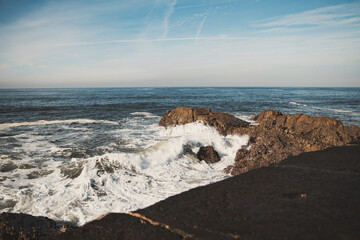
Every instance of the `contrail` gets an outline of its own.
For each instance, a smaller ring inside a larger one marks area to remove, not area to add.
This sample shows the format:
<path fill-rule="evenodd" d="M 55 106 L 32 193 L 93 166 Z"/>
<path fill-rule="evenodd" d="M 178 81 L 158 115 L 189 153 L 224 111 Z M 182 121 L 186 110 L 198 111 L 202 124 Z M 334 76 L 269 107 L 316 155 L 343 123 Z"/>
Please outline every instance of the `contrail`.
<path fill-rule="evenodd" d="M 205 15 L 202 21 L 199 26 L 195 39 L 196 39 L 195 42 L 197 43 L 202 29 L 203 25 L 207 18 L 208 14 L 206 15 Z"/>
<path fill-rule="evenodd" d="M 174 8 L 177 2 L 177 0 L 174 0 L 171 4 L 169 9 L 165 15 L 164 20 L 164 30 L 163 37 L 166 38 L 169 30 L 168 28 L 169 23 L 169 19 L 174 12 Z"/>

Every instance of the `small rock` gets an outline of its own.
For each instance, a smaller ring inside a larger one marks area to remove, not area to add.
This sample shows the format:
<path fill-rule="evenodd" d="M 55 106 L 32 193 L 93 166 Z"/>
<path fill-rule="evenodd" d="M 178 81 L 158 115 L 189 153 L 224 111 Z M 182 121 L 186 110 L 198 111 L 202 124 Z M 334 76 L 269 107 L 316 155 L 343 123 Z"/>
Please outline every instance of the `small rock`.
<path fill-rule="evenodd" d="M 0 172 L 9 172 L 18 168 L 18 167 L 15 163 L 11 162 L 7 162 L 0 166 Z"/>
<path fill-rule="evenodd" d="M 204 147 L 201 147 L 198 153 L 197 152 L 197 157 L 199 160 L 203 160 L 208 163 L 214 163 L 220 161 L 220 158 L 218 154 L 214 149 L 212 146 L 208 146 Z"/>

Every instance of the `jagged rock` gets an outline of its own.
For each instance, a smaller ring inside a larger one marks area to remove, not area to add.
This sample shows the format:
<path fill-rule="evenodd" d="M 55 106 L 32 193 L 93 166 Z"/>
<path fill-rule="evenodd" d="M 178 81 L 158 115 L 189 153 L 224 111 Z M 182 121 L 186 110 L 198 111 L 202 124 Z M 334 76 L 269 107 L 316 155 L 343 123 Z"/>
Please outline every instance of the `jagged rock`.
<path fill-rule="evenodd" d="M 258 125 L 254 126 L 235 117 L 226 113 L 212 112 L 211 110 L 202 108 L 180 107 L 167 112 L 160 121 L 159 125 L 165 127 L 174 125 L 192 123 L 190 122 L 202 121 L 207 124 L 216 128 L 219 133 L 225 135 L 230 134 L 249 135 L 250 139 L 247 150 L 243 149 L 239 150 L 235 158 L 234 164 L 224 169 L 224 172 L 236 175 L 257 168 L 280 162 L 288 157 L 297 155 L 304 152 L 319 151 L 334 146 L 342 146 L 349 143 L 360 141 L 360 128 L 356 126 L 344 126 L 341 121 L 327 117 L 315 117 L 302 114 L 291 115 L 282 113 L 274 110 L 264 110 L 251 119 L 257 121 Z"/>
<path fill-rule="evenodd" d="M 243 150 L 239 150 L 235 158 L 235 162 L 233 166 L 224 169 L 225 172 L 235 175 L 257 168 L 280 162 L 289 157 L 301 154 L 299 153 L 323 150 L 333 146 L 342 146 L 352 142 L 356 142 L 360 140 L 360 128 L 356 126 L 344 126 L 341 121 L 326 117 L 314 117 L 303 114 L 297 114 L 293 116 L 272 110 L 266 110 L 251 118 L 258 122 L 259 126 L 251 126 L 245 129 L 236 129 L 237 134 L 248 134 L 251 140 L 250 149 L 244 153 Z"/>
<path fill-rule="evenodd" d="M 208 163 L 214 163 L 220 161 L 220 158 L 218 154 L 214 149 L 212 146 L 207 146 L 205 147 L 201 147 L 197 154 L 197 158 L 200 160 L 203 160 Z"/>
<path fill-rule="evenodd" d="M 359 127 L 353 126 L 344 126 L 341 121 L 327 117 L 315 117 L 302 114 L 297 114 L 293 116 L 287 114 L 283 114 L 278 111 L 269 110 L 261 112 L 252 119 L 255 120 L 264 128 L 274 128 L 278 130 L 305 138 L 314 140 L 330 146 L 341 146 L 344 142 L 346 143 L 359 140 Z"/>
<path fill-rule="evenodd" d="M 188 107 L 179 107 L 167 112 L 160 121 L 159 125 L 164 127 L 176 125 L 181 125 L 194 122 L 201 121 L 208 125 L 216 128 L 219 133 L 225 135 L 229 134 L 234 129 L 241 127 L 245 127 L 250 124 L 245 121 L 241 120 L 229 114 L 225 113 L 217 112 L 213 112 L 209 109 Z"/>

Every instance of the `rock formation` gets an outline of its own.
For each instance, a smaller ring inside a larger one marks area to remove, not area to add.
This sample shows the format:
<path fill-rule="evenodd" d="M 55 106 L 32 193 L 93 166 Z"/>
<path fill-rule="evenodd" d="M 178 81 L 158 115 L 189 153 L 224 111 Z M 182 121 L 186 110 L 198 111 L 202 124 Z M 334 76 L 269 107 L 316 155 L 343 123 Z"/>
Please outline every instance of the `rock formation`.
<path fill-rule="evenodd" d="M 229 114 L 225 113 L 217 112 L 213 112 L 209 109 L 188 107 L 179 107 L 167 112 L 160 121 L 159 125 L 164 127 L 177 125 L 181 125 L 194 122 L 201 121 L 208 125 L 216 128 L 220 134 L 226 135 L 235 129 L 242 127 L 246 127 L 250 124 Z"/>
<path fill-rule="evenodd" d="M 214 163 L 220 161 L 220 158 L 218 154 L 214 149 L 212 146 L 207 146 L 205 147 L 201 147 L 197 154 L 197 158 L 200 160 L 203 160 L 208 163 Z"/>
<path fill-rule="evenodd" d="M 322 150 L 334 146 L 342 146 L 352 142 L 356 142 L 360 140 L 360 128 L 356 126 L 344 126 L 341 121 L 326 117 L 314 117 L 303 114 L 297 114 L 293 116 L 272 110 L 263 111 L 251 119 L 257 121 L 258 125 L 254 126 L 229 114 L 216 112 L 204 108 L 178 107 L 166 113 L 160 121 L 159 125 L 164 127 L 180 124 L 185 124 L 198 121 L 201 121 L 208 125 L 216 128 L 219 133 L 225 135 L 229 134 L 250 135 L 250 140 L 249 145 L 238 150 L 233 165 L 227 167 L 224 171 L 235 175 L 257 168 L 279 162 L 291 156 L 295 156 L 301 153 Z"/>

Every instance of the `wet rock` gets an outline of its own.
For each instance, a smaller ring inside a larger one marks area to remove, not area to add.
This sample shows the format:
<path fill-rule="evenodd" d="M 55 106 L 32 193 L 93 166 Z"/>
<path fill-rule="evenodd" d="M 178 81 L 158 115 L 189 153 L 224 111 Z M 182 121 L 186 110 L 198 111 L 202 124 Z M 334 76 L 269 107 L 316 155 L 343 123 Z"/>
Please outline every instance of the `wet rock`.
<path fill-rule="evenodd" d="M 0 168 L 0 172 L 9 172 L 18 168 L 18 166 L 14 163 L 10 161 L 8 162 L 7 162 L 1 165 Z"/>
<path fill-rule="evenodd" d="M 37 178 L 46 176 L 54 172 L 54 170 L 41 170 L 37 171 L 32 171 L 31 173 L 27 174 L 28 179 L 35 179 Z"/>
<path fill-rule="evenodd" d="M 234 164 L 225 168 L 224 172 L 236 175 L 257 168 L 280 162 L 289 157 L 301 154 L 299 153 L 323 150 L 333 146 L 342 146 L 354 142 L 360 141 L 360 128 L 356 126 L 344 126 L 341 121 L 327 117 L 315 117 L 302 114 L 289 115 L 273 110 L 266 110 L 251 118 L 259 124 L 254 126 L 226 113 L 212 112 L 211 110 L 202 108 L 180 107 L 167 112 L 160 121 L 159 125 L 164 127 L 175 125 L 201 121 L 208 125 L 216 128 L 219 133 L 225 135 L 229 134 L 248 135 L 250 138 L 248 149 L 243 149 L 239 150 L 235 158 Z"/>
<path fill-rule="evenodd" d="M 16 204 L 17 202 L 11 199 L 5 199 L 7 200 L 0 199 L 1 200 L 0 203 L 0 209 L 13 208 Z"/>
<path fill-rule="evenodd" d="M 179 107 L 167 112 L 160 121 L 159 125 L 164 127 L 176 125 L 182 125 L 194 122 L 201 121 L 208 125 L 216 128 L 220 134 L 226 135 L 231 133 L 233 129 L 241 127 L 245 127 L 249 125 L 247 122 L 237 118 L 229 114 L 225 113 L 217 112 L 213 112 L 209 109 L 201 108 L 183 107 Z"/>
<path fill-rule="evenodd" d="M 78 177 L 82 172 L 83 168 L 82 163 L 72 162 L 67 162 L 69 163 L 64 163 L 62 167 L 60 169 L 61 173 L 64 177 L 74 179 Z"/>
<path fill-rule="evenodd" d="M 261 128 L 269 128 L 276 129 L 280 133 L 284 132 L 284 133 L 293 135 L 299 138 L 303 138 L 308 140 L 312 140 L 316 142 L 320 142 L 324 147 L 319 147 L 319 149 L 306 149 L 306 151 L 319 150 L 326 146 L 341 146 L 347 143 L 360 140 L 360 128 L 355 126 L 344 126 L 341 121 L 327 117 L 315 117 L 302 114 L 296 114 L 292 116 L 288 114 L 282 114 L 281 112 L 272 110 L 266 110 L 253 117 L 259 124 Z M 308 147 L 311 148 L 311 144 L 309 141 Z"/>
<path fill-rule="evenodd" d="M 221 160 L 218 154 L 214 149 L 212 146 L 207 146 L 205 147 L 201 147 L 197 154 L 197 158 L 200 160 L 203 160 L 208 163 L 215 163 Z"/>
<path fill-rule="evenodd" d="M 27 163 L 21 165 L 20 164 L 19 169 L 29 169 L 36 168 L 36 166 L 29 164 L 25 164 Z"/>
<path fill-rule="evenodd" d="M 352 142 L 356 142 L 360 140 L 360 128 L 356 126 L 344 126 L 341 121 L 326 117 L 315 117 L 302 114 L 297 114 L 293 116 L 272 110 L 266 110 L 251 118 L 256 121 L 260 125 L 234 130 L 239 134 L 248 134 L 252 140 L 250 143 L 250 149 L 240 154 L 239 150 L 235 158 L 235 164 L 226 168 L 224 171 L 235 175 L 246 172 L 252 169 L 271 165 L 269 164 L 278 163 L 289 157 L 298 155 L 301 153 L 323 150 L 333 146 L 342 146 Z"/>
<path fill-rule="evenodd" d="M 101 171 L 103 171 L 107 173 L 114 173 L 116 168 L 118 167 L 110 163 L 109 159 L 107 158 L 103 158 L 101 159 L 96 161 L 95 167 Z"/>

